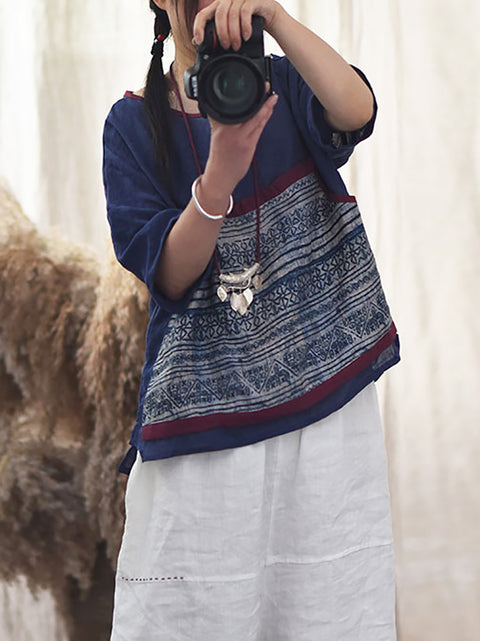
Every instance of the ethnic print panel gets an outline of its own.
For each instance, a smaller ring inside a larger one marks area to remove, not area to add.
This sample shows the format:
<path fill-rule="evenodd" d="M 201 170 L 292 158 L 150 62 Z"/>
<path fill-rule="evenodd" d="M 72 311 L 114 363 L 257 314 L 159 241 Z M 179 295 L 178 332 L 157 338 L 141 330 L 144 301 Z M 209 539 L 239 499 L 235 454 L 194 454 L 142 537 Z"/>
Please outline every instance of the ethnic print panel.
<path fill-rule="evenodd" d="M 221 425 L 234 424 L 237 413 L 268 415 L 268 410 L 282 406 L 320 388 L 385 339 L 393 326 L 372 252 L 370 248 L 355 200 L 349 197 L 337 202 L 326 195 L 315 172 L 311 170 L 283 187 L 269 190 L 268 198 L 261 206 L 260 244 L 260 273 L 262 281 L 246 314 L 242 316 L 217 297 L 219 278 L 216 269 L 195 293 L 186 313 L 171 316 L 145 396 L 142 425 L 154 428 L 155 439 L 166 433 L 182 432 L 182 424 L 191 425 L 193 421 L 208 422 L 208 417 L 222 415 Z M 240 271 L 255 262 L 257 243 L 256 211 L 254 207 L 248 212 L 226 219 L 218 244 L 221 272 Z"/>

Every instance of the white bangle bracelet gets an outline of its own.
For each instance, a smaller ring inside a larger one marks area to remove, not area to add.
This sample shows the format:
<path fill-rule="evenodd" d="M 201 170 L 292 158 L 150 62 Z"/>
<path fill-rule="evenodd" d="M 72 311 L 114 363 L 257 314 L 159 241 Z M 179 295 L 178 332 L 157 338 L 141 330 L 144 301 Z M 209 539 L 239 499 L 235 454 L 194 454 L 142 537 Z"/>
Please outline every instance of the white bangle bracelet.
<path fill-rule="evenodd" d="M 232 211 L 234 204 L 232 195 L 230 195 L 230 200 L 228 209 L 225 214 L 220 214 L 216 215 L 208 213 L 201 205 L 198 200 L 196 193 L 197 186 L 201 178 L 201 175 L 193 182 L 191 191 L 193 202 L 198 212 L 207 218 L 211 220 L 220 220 L 226 217 Z"/>

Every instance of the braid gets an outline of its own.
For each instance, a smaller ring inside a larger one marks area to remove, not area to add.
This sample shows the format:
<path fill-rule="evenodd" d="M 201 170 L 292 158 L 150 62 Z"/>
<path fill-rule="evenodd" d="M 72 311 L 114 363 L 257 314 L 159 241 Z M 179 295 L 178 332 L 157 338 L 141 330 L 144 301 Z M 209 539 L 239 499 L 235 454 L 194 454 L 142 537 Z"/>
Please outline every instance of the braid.
<path fill-rule="evenodd" d="M 155 16 L 154 30 L 155 38 L 152 50 L 152 61 L 147 76 L 144 97 L 144 106 L 151 130 L 155 157 L 161 177 L 170 193 L 172 193 L 171 172 L 171 156 L 173 152 L 172 129 L 170 125 L 171 112 L 168 97 L 168 88 L 164 73 L 162 61 L 164 49 L 164 41 L 171 32 L 170 20 L 166 11 L 159 8 L 154 1 L 150 0 L 149 5 Z M 194 19 L 198 9 L 198 0 L 184 0 L 183 7 L 185 25 L 189 31 L 193 32 Z M 178 15 L 179 4 L 177 1 L 176 10 Z"/>
<path fill-rule="evenodd" d="M 162 35 L 166 36 L 170 31 L 170 24 L 167 12 L 161 9 L 151 0 L 150 1 L 150 7 L 155 13 L 155 22 L 154 27 L 155 37 Z"/>
<path fill-rule="evenodd" d="M 150 0 L 150 8 L 155 14 L 155 23 L 154 28 L 155 38 L 152 50 L 152 61 L 147 76 L 144 98 L 145 109 L 151 130 L 155 157 L 162 178 L 170 191 L 171 181 L 170 174 L 171 164 L 172 142 L 170 122 L 170 108 L 168 98 L 168 91 L 162 62 L 163 52 L 163 42 L 170 33 L 170 23 L 167 13 Z"/>

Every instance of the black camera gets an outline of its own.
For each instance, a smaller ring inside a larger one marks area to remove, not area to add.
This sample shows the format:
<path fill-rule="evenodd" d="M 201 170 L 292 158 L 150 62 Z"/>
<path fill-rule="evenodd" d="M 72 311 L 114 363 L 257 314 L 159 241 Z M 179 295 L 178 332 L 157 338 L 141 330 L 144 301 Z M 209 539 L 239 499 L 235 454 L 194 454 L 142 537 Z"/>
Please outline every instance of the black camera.
<path fill-rule="evenodd" d="M 263 18 L 255 15 L 252 19 L 252 35 L 248 41 L 242 40 L 242 45 L 238 51 L 222 48 L 217 37 L 214 19 L 206 23 L 204 41 L 197 48 L 197 56 L 195 65 L 186 71 L 184 77 L 186 95 L 190 98 L 198 101 L 200 113 L 205 117 L 210 116 L 221 123 L 233 124 L 247 121 L 257 112 L 270 94 L 266 86 L 271 81 L 271 70 L 270 57 L 264 56 Z"/>

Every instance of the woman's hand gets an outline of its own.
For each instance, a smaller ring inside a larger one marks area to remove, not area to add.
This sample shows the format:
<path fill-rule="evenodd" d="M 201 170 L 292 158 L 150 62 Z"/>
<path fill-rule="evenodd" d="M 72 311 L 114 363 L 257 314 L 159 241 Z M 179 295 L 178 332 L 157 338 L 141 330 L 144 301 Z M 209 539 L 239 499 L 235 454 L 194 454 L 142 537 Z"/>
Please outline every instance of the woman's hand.
<path fill-rule="evenodd" d="M 277 96 L 271 96 L 254 116 L 246 122 L 235 125 L 225 125 L 210 119 L 211 129 L 211 140 L 209 156 L 202 181 L 202 190 L 208 191 L 208 185 L 220 186 L 223 193 L 225 186 L 230 194 L 247 172 L 252 161 L 259 138 L 271 115 L 278 98 Z M 203 42 L 206 22 L 215 18 L 217 34 L 222 47 L 226 49 L 231 47 L 235 50 L 239 49 L 243 39 L 248 40 L 252 34 L 252 15 L 261 15 L 264 19 L 265 30 L 272 29 L 280 13 L 284 11 L 280 4 L 274 0 L 214 0 L 198 12 L 194 24 L 194 42 L 199 43 Z M 200 7 L 206 4 L 205 0 L 199 3 Z"/>
<path fill-rule="evenodd" d="M 226 125 L 210 119 L 211 131 L 211 138 L 209 154 L 202 181 L 202 190 L 208 191 L 209 186 L 226 194 L 232 193 L 238 183 L 246 174 L 250 166 L 260 137 L 266 125 L 272 114 L 278 99 L 278 95 L 271 95 L 256 114 L 249 120 L 241 124 Z"/>
<path fill-rule="evenodd" d="M 234 125 L 227 125 L 211 120 L 211 140 L 209 156 L 196 193 L 204 209 L 213 214 L 224 213 L 227 209 L 231 193 L 249 169 L 259 138 L 272 113 L 279 96 L 273 95 L 268 99 L 257 113 L 247 122 Z M 166 238 L 157 270 L 156 283 L 159 289 L 171 300 L 180 300 L 206 268 L 214 251 L 223 220 L 208 220 L 199 213 L 191 200 L 174 225 Z"/>
<path fill-rule="evenodd" d="M 237 51 L 242 43 L 242 39 L 247 40 L 252 36 L 252 15 L 259 15 L 263 17 L 265 30 L 271 32 L 278 17 L 284 10 L 282 6 L 274 0 L 215 0 L 197 14 L 194 24 L 194 43 L 198 44 L 203 41 L 206 21 L 215 18 L 216 29 L 221 45 L 224 49 L 232 48 Z"/>

